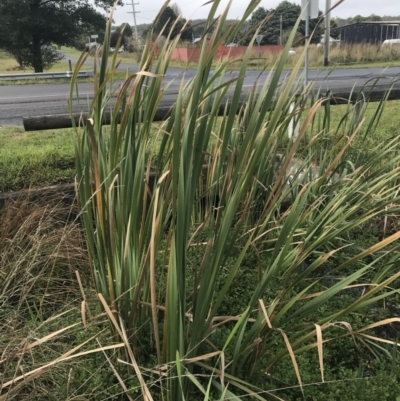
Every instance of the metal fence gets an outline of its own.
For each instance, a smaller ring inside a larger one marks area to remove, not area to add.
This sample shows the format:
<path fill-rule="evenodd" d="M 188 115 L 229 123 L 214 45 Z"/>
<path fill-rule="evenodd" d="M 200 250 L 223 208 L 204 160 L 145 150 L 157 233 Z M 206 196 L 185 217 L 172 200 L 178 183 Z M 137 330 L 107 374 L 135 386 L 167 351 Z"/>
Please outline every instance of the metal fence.
<path fill-rule="evenodd" d="M 14 81 L 34 79 L 68 79 L 72 77 L 73 73 L 74 72 L 68 71 L 64 72 L 56 72 L 34 73 L 10 74 L 0 74 L 0 81 Z M 80 77 L 92 77 L 95 71 L 91 70 L 89 71 L 80 71 L 77 76 Z"/>

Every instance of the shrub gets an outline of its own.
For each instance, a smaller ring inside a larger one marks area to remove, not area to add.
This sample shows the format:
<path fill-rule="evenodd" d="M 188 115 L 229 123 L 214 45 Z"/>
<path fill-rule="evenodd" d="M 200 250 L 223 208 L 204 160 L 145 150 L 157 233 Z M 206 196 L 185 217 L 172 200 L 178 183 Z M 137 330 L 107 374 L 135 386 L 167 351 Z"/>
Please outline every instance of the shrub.
<path fill-rule="evenodd" d="M 43 61 L 43 69 L 48 70 L 56 63 L 62 61 L 60 60 L 66 59 L 64 55 L 51 46 L 47 45 L 43 45 L 41 48 Z M 30 52 L 25 50 L 15 49 L 15 51 L 10 49 L 10 53 L 15 59 L 18 63 L 21 69 L 29 68 L 33 67 L 32 60 L 32 56 Z"/>

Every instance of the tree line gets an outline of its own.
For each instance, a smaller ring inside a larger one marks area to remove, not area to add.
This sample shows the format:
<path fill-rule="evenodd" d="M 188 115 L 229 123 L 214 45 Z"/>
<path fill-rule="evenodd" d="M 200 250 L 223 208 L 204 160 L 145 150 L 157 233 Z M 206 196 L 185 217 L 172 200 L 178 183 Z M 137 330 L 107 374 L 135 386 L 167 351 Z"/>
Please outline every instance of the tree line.
<path fill-rule="evenodd" d="M 106 17 L 96 10 L 95 5 L 105 10 L 113 6 L 114 0 L 94 0 L 94 4 L 88 0 L 0 0 L 0 49 L 11 55 L 21 67 L 31 67 L 37 72 L 41 72 L 63 57 L 54 47 L 69 46 L 82 50 L 89 36 L 94 33 L 99 34 L 99 43 L 103 35 Z M 229 34 L 237 21 L 227 21 L 225 28 L 226 42 L 248 45 L 257 28 L 263 36 L 260 45 L 285 44 L 288 36 L 301 13 L 300 5 L 284 0 L 274 10 L 261 7 L 255 10 L 240 32 L 234 37 Z M 191 42 L 194 38 L 204 36 L 204 24 L 201 20 L 189 21 L 182 17 L 182 12 L 176 3 L 164 9 L 158 20 L 150 24 L 141 24 L 138 31 L 144 39 L 151 31 L 155 37 L 161 33 L 173 39 L 180 33 L 183 41 Z M 380 17 L 373 14 L 368 17 L 357 16 L 346 19 L 336 18 L 331 20 L 332 36 L 338 37 L 339 31 L 338 27 L 356 22 L 400 19 L 400 17 Z M 110 43 L 115 46 L 122 31 L 122 44 L 132 45 L 132 28 L 127 24 L 115 28 Z M 313 42 L 318 42 L 324 31 L 322 12 L 319 18 L 310 21 L 310 29 L 314 31 Z M 304 41 L 305 24 L 302 20 L 294 42 L 300 44 Z"/>
<path fill-rule="evenodd" d="M 353 17 L 343 18 L 336 17 L 335 20 L 337 23 L 339 27 L 349 25 L 356 23 L 366 22 L 371 21 L 400 21 L 400 16 L 379 16 L 375 14 L 370 14 L 372 15 L 366 16 L 357 15 Z"/>

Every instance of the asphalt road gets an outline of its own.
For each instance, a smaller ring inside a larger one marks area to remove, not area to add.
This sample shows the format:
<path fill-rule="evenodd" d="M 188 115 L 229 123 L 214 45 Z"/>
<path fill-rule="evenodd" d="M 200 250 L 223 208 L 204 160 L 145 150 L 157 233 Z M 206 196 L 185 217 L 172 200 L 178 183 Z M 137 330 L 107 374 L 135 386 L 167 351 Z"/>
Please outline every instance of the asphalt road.
<path fill-rule="evenodd" d="M 22 117 L 56 114 L 64 114 L 68 112 L 69 84 L 38 84 L 36 85 L 20 85 L 0 86 L 0 126 L 7 125 L 22 125 Z M 325 91 L 330 88 L 333 92 L 345 91 L 354 87 L 356 90 L 371 84 L 378 78 L 376 85 L 380 88 L 388 88 L 392 82 L 400 79 L 400 66 L 386 69 L 378 68 L 348 69 L 339 69 L 332 72 L 313 70 L 309 71 L 309 77 L 313 84 L 315 89 Z M 170 68 L 165 78 L 165 82 L 170 84 L 165 96 L 166 101 L 173 103 L 177 91 L 182 78 L 186 81 L 194 76 L 195 70 L 184 70 L 177 68 Z M 79 83 L 79 98 L 73 101 L 74 112 L 86 111 L 93 92 L 92 84 L 86 83 Z M 244 83 L 245 89 L 252 87 L 257 80 L 261 83 L 267 78 L 268 71 L 260 75 L 260 71 L 247 71 Z M 122 65 L 121 68 L 127 68 L 131 71 L 135 71 L 135 66 Z M 284 71 L 282 79 L 290 72 Z M 400 89 L 400 83 L 395 85 Z M 231 74 L 238 74 L 234 70 Z"/>

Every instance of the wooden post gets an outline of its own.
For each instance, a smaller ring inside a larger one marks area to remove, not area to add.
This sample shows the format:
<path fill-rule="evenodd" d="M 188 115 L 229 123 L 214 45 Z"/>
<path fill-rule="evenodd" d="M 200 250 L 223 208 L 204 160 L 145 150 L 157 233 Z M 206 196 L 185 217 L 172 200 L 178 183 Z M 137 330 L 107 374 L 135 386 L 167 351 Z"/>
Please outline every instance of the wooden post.
<path fill-rule="evenodd" d="M 326 0 L 325 21 L 325 30 L 324 43 L 324 66 L 329 66 L 330 62 L 330 31 L 331 11 L 330 13 L 331 5 L 331 0 Z"/>
<path fill-rule="evenodd" d="M 23 117 L 23 124 L 26 131 L 33 131 L 66 128 L 70 128 L 73 126 L 70 114 L 62 114 L 60 115 L 48 115 Z M 400 88 L 393 88 L 389 91 L 385 88 L 381 89 L 373 88 L 370 90 L 364 87 L 363 92 L 365 96 L 365 101 L 372 102 L 376 102 L 381 101 L 384 97 L 387 100 L 400 100 Z M 360 100 L 359 93 L 349 88 L 347 91 L 330 93 L 320 93 L 321 98 L 327 96 L 327 100 L 333 105 L 353 103 Z M 163 121 L 168 118 L 172 109 L 172 104 L 164 103 L 156 110 L 153 121 Z M 83 113 L 75 113 L 72 117 L 76 125 L 84 123 L 87 118 L 87 114 Z M 111 117 L 110 113 L 105 114 L 103 123 L 106 125 L 110 124 Z M 237 114 L 246 100 L 246 96 L 243 94 L 237 111 Z M 220 108 L 218 112 L 221 116 L 226 113 L 225 103 Z"/>

